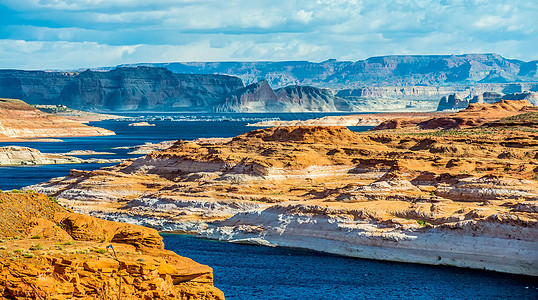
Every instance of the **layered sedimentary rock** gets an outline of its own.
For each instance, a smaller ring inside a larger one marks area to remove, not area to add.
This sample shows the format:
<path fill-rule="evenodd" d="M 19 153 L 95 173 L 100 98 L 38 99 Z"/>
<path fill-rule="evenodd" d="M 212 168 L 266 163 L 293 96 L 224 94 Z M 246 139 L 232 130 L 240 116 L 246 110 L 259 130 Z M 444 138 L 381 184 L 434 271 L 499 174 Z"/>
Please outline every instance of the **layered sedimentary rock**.
<path fill-rule="evenodd" d="M 32 104 L 61 105 L 76 109 L 119 110 L 168 110 L 205 111 L 221 102 L 225 95 L 244 86 L 239 78 L 222 75 L 198 75 L 176 74 L 162 68 L 157 68 L 137 67 L 139 68 L 120 68 L 105 72 L 96 72 L 88 70 L 78 73 L 29 71 L 11 70 L 0 70 L 0 97 L 18 98 Z"/>
<path fill-rule="evenodd" d="M 14 146 L 5 146 L 0 148 L 0 166 L 34 165 L 61 164 L 99 163 L 117 163 L 121 161 L 121 159 L 98 159 L 100 158 L 83 159 L 71 156 L 69 155 L 92 155 L 113 154 L 111 153 L 102 153 L 90 151 L 73 151 L 69 153 L 62 154 L 52 153 L 43 153 L 36 149 L 26 147 Z"/>
<path fill-rule="evenodd" d="M 534 92 L 525 92 L 505 94 L 497 92 L 485 92 L 475 96 L 471 98 L 469 97 L 463 99 L 456 94 L 452 94 L 448 96 L 442 97 L 438 104 L 437 111 L 450 110 L 466 108 L 472 103 L 485 103 L 492 104 L 504 100 L 528 101 L 531 105 L 538 106 L 538 93 Z"/>
<path fill-rule="evenodd" d="M 351 106 L 346 100 L 334 96 L 332 92 L 326 89 L 322 89 L 308 86 L 289 86 L 275 90 L 272 89 L 266 80 L 262 80 L 228 95 L 225 100 L 223 105 L 217 108 L 217 111 L 238 112 L 321 112 L 344 111 L 351 111 Z"/>
<path fill-rule="evenodd" d="M 335 96 L 332 92 L 327 89 L 322 89 L 309 86 L 302 86 L 294 85 L 280 88 L 275 91 L 280 102 L 285 103 L 289 106 L 288 111 L 318 111 L 322 112 L 337 111 L 351 111 L 352 109 L 351 104 L 344 99 Z"/>
<path fill-rule="evenodd" d="M 455 113 L 432 118 L 427 117 L 419 118 L 397 118 L 385 121 L 372 129 L 375 130 L 381 130 L 401 128 L 440 129 L 447 129 L 466 128 L 480 126 L 490 122 L 498 121 L 502 119 L 504 121 L 509 118 L 513 118 L 519 115 L 524 116 L 529 113 L 532 115 L 538 113 L 538 107 L 533 106 L 527 100 L 502 100 L 493 104 L 481 103 L 475 103 L 471 104 L 465 109 Z M 533 127 L 535 126 L 533 118 L 523 118 L 525 121 L 521 124 L 524 126 Z"/>
<path fill-rule="evenodd" d="M 53 115 L 43 112 L 35 108 L 20 100 L 12 99 L 4 99 L 0 98 L 0 139 L 28 138 L 51 137 L 91 136 L 108 135 L 113 135 L 113 132 L 102 128 L 88 126 L 76 121 L 69 120 L 61 116 Z"/>
<path fill-rule="evenodd" d="M 224 299 L 222 292 L 213 286 L 212 269 L 164 249 L 162 239 L 155 230 L 139 226 L 107 221 L 70 212 L 61 207 L 51 199 L 43 195 L 32 193 L 0 193 L 0 235 L 1 239 L 0 252 L 0 297 L 8 299 L 71 299 L 75 298 L 94 299 L 152 299 L 156 298 L 171 299 Z"/>
<path fill-rule="evenodd" d="M 303 61 L 273 62 L 203 62 L 181 63 L 148 63 L 136 65 L 164 67 L 176 73 L 199 74 L 228 74 L 240 77 L 245 83 L 249 84 L 257 82 L 261 79 L 267 79 L 270 84 L 275 87 L 283 87 L 289 85 L 310 85 L 318 87 L 328 87 L 338 89 L 361 88 L 365 86 L 398 86 L 403 87 L 416 86 L 473 85 L 479 83 L 501 83 L 519 81 L 538 81 L 537 68 L 538 63 L 534 61 L 528 62 L 506 59 L 496 54 L 465 54 L 463 55 L 417 55 L 385 56 L 373 57 L 355 62 L 331 60 L 318 63 Z"/>
<path fill-rule="evenodd" d="M 218 107 L 216 111 L 233 112 L 235 111 L 240 112 L 257 112 L 271 110 L 279 111 L 281 108 L 277 100 L 277 96 L 273 90 L 265 80 L 247 86 L 232 93 L 227 95 L 222 106 Z"/>
<path fill-rule="evenodd" d="M 520 274 L 538 275 L 537 243 L 538 231 L 536 205 L 538 198 L 538 138 L 531 124 L 502 123 L 510 117 L 499 114 L 497 125 L 454 130 L 398 130 L 355 133 L 343 127 L 280 127 L 256 130 L 223 142 L 179 141 L 167 149 L 153 152 L 144 157 L 115 166 L 94 171 L 72 171 L 69 176 L 52 180 L 29 188 L 54 196 L 77 211 L 112 219 L 147 225 L 163 230 L 178 230 L 196 232 L 202 236 L 236 242 L 299 247 L 358 257 L 477 268 Z M 527 112 L 512 112 L 517 120 L 528 119 Z"/>
<path fill-rule="evenodd" d="M 507 59 L 495 54 L 472 54 L 467 55 L 433 56 L 384 56 L 353 62 L 331 60 L 319 63 L 305 62 L 235 62 L 142 64 L 76 72 L 52 72 L 9 70 L 0 70 L 0 97 L 20 98 L 33 104 L 66 105 L 71 108 L 104 110 L 201 111 L 265 112 L 334 111 L 434 111 L 439 98 L 457 93 L 466 99 L 487 92 L 511 93 L 538 92 L 538 76 L 536 72 L 536 61 L 528 62 Z M 269 86 L 275 89 L 276 99 Z M 244 88 L 243 83 L 249 84 L 248 88 Z"/>
<path fill-rule="evenodd" d="M 26 147 L 12 146 L 7 146 L 5 147 L 0 147 L 0 166 L 11 165 L 48 164 L 58 164 L 81 163 L 83 162 L 83 160 L 75 157 L 72 157 L 59 154 L 45 154 L 35 149 L 30 148 Z"/>

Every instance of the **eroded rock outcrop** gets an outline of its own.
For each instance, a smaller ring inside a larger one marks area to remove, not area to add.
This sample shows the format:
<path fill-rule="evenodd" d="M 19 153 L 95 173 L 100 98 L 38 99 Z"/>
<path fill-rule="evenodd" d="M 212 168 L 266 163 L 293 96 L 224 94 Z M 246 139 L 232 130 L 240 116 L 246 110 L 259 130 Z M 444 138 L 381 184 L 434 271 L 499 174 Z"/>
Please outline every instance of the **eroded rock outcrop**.
<path fill-rule="evenodd" d="M 164 249 L 162 239 L 156 231 L 145 227 L 102 220 L 92 217 L 69 212 L 44 195 L 33 193 L 0 193 L 0 238 L 0 296 L 7 299 L 36 299 L 44 297 L 58 299 L 152 299 L 156 298 L 169 299 L 225 299 L 222 293 L 212 285 L 212 269 Z"/>
<path fill-rule="evenodd" d="M 527 91 L 523 92 L 515 93 L 504 94 L 500 92 L 490 92 L 488 91 L 475 96 L 471 98 L 469 97 L 463 99 L 456 94 L 454 94 L 444 97 L 442 97 L 437 107 L 437 111 L 463 109 L 467 108 L 469 104 L 478 103 L 494 104 L 496 102 L 513 100 L 516 101 L 526 101 L 530 104 L 534 106 L 538 106 L 538 93 L 534 92 Z"/>
<path fill-rule="evenodd" d="M 70 164 L 93 163 L 117 163 L 122 161 L 122 159 L 103 159 L 97 158 L 83 159 L 69 155 L 98 155 L 103 153 L 88 151 L 89 152 L 81 151 L 73 151 L 69 153 L 62 154 L 54 153 L 43 153 L 36 149 L 26 147 L 14 146 L 7 146 L 3 147 L 0 147 L 0 166 L 37 165 L 60 164 Z M 103 154 L 109 154 L 108 152 Z"/>
<path fill-rule="evenodd" d="M 11 165 L 26 165 L 35 164 L 39 165 L 44 164 L 58 164 L 81 163 L 83 162 L 83 160 L 75 157 L 67 156 L 59 154 L 46 154 L 42 153 L 38 150 L 26 147 L 12 146 L 5 147 L 0 147 L 0 166 Z"/>
<path fill-rule="evenodd" d="M 485 129 L 478 127 L 455 130 L 381 131 L 354 133 L 343 127 L 279 127 L 256 130 L 224 141 L 178 141 L 169 148 L 153 152 L 144 157 L 115 166 L 94 171 L 74 171 L 68 176 L 30 187 L 55 197 L 73 209 L 111 219 L 152 226 L 159 229 L 195 232 L 206 237 L 236 242 L 307 248 L 350 256 L 422 263 L 460 266 L 531 275 L 538 275 L 537 249 L 538 220 L 533 203 L 538 199 L 537 163 L 538 147 L 536 134 L 528 126 L 512 127 L 499 125 Z M 488 115 L 493 116 L 496 112 L 485 109 Z"/>
<path fill-rule="evenodd" d="M 438 129 L 446 129 L 469 128 L 481 126 L 490 122 L 495 122 L 502 119 L 517 118 L 517 115 L 523 115 L 527 113 L 533 113 L 538 112 L 538 108 L 533 106 L 527 100 L 502 100 L 493 104 L 481 103 L 471 103 L 467 108 L 456 113 L 446 115 L 432 118 L 425 117 L 421 118 L 398 118 L 385 121 L 372 129 L 377 130 L 381 130 L 403 128 Z M 533 125 L 531 121 L 528 125 Z"/>
<path fill-rule="evenodd" d="M 469 104 L 469 100 L 465 99 L 463 99 L 459 96 L 456 94 L 450 94 L 452 95 L 442 97 L 438 105 L 437 110 L 438 111 L 440 111 L 452 109 L 462 109 L 466 108 Z"/>
<path fill-rule="evenodd" d="M 53 115 L 45 113 L 35 108 L 20 100 L 12 99 L 0 99 L 0 139 L 6 140 L 20 138 L 60 137 L 85 136 L 114 135 L 113 132 L 103 128 L 91 127 L 75 121 L 69 120 L 61 116 Z"/>

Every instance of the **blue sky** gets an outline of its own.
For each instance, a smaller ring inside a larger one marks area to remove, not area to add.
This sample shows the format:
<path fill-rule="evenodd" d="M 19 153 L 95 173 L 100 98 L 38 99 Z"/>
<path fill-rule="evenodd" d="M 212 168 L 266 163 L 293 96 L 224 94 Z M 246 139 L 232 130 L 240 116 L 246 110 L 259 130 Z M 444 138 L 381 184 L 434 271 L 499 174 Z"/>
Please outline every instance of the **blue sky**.
<path fill-rule="evenodd" d="M 41 69 L 62 69 L 109 66 L 125 63 L 182 61 L 224 61 L 297 60 L 323 61 L 331 58 L 353 61 L 373 56 L 399 54 L 435 54 L 498 53 L 505 57 L 526 60 L 538 60 L 538 2 L 534 0 L 511 1 L 489 0 L 386 0 L 275 0 L 269 1 L 247 0 L 166 0 L 144 1 L 122 0 L 0 0 L 0 68 Z"/>

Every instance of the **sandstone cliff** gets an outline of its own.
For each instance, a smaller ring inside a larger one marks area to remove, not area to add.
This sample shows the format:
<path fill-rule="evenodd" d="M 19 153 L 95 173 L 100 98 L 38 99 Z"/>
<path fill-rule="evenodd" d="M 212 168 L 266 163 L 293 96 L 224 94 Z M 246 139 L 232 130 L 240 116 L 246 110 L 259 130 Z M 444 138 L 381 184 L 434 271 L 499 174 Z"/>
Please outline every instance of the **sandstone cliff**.
<path fill-rule="evenodd" d="M 212 285 L 212 269 L 164 249 L 162 239 L 156 231 L 140 226 L 111 222 L 69 212 L 44 195 L 32 193 L 0 193 L 0 283 L 0 297 L 7 299 L 165 299 L 224 299 L 223 293 Z"/>
<path fill-rule="evenodd" d="M 306 86 L 289 86 L 275 90 L 272 89 L 266 80 L 262 80 L 228 95 L 223 104 L 216 109 L 217 111 L 238 112 L 321 112 L 344 111 L 351 111 L 351 106 L 346 100 L 334 96 L 330 90 Z"/>
<path fill-rule="evenodd" d="M 197 74 L 228 74 L 239 77 L 247 84 L 255 83 L 262 79 L 267 79 L 271 86 L 282 87 L 289 85 L 309 85 L 319 87 L 327 87 L 338 89 L 361 88 L 367 86 L 398 86 L 402 87 L 417 86 L 474 85 L 478 83 L 497 83 L 521 81 L 538 81 L 537 67 L 538 61 L 525 62 L 511 59 L 506 59 L 496 54 L 465 54 L 463 55 L 417 55 L 385 56 L 373 57 L 355 62 L 331 60 L 317 63 L 304 61 L 270 62 L 214 62 L 170 63 L 145 63 L 136 65 L 164 67 L 176 73 Z M 492 78 L 495 73 L 497 79 Z M 505 79 L 500 82 L 498 78 Z"/>
<path fill-rule="evenodd" d="M 444 55 L 374 57 L 354 62 L 330 60 L 321 63 L 303 62 L 211 62 L 141 64 L 75 72 L 52 72 L 9 70 L 0 70 L 0 97 L 18 98 L 33 104 L 66 105 L 72 108 L 104 110 L 198 111 L 211 112 L 218 111 L 251 112 L 310 111 L 431 111 L 436 109 L 439 98 L 457 93 L 466 99 L 487 92 L 511 93 L 538 92 L 537 61 L 527 62 L 506 59 L 496 54 Z M 278 99 L 268 90 L 268 86 L 285 89 L 276 92 Z M 243 90 L 243 82 L 252 85 Z"/>
<path fill-rule="evenodd" d="M 81 136 L 113 135 L 113 132 L 105 129 L 87 126 L 79 122 L 73 121 L 60 116 L 45 113 L 29 105 L 22 101 L 14 99 L 6 99 L 0 98 L 0 139 L 6 140 L 18 138 L 60 137 Z"/>
<path fill-rule="evenodd" d="M 534 113 L 538 112 L 538 107 L 535 107 L 525 100 L 502 100 L 493 104 L 481 103 L 475 103 L 471 104 L 465 109 L 455 113 L 432 118 L 425 117 L 421 118 L 397 118 L 384 121 L 372 130 L 381 130 L 401 128 L 439 129 L 450 129 L 476 127 L 505 118 L 515 117 L 527 113 Z M 533 121 L 525 123 L 525 126 L 534 127 Z"/>
<path fill-rule="evenodd" d="M 179 141 L 167 149 L 153 152 L 144 157 L 115 166 L 94 171 L 72 171 L 68 177 L 55 179 L 29 188 L 54 196 L 77 211 L 95 214 L 107 218 L 148 225 L 161 229 L 194 232 L 206 237 L 235 242 L 306 248 L 357 257 L 478 268 L 519 274 L 538 275 L 537 251 L 538 219 L 536 204 L 538 197 L 538 143 L 533 123 L 518 122 L 517 126 L 505 121 L 515 114 L 518 120 L 532 120 L 519 115 L 532 112 L 501 112 L 501 106 L 514 105 L 512 101 L 508 104 L 474 110 L 476 119 L 497 115 L 497 124 L 484 127 L 471 126 L 456 130 L 397 130 L 354 133 L 343 127 L 279 127 L 256 130 L 222 142 Z"/>
<path fill-rule="evenodd" d="M 529 91 L 516 93 L 505 94 L 498 92 L 494 92 L 490 91 L 482 93 L 471 98 L 469 97 L 462 99 L 458 94 L 452 94 L 448 96 L 442 97 L 438 104 L 437 111 L 450 110 L 466 108 L 472 103 L 488 103 L 490 104 L 504 100 L 515 100 L 519 101 L 524 100 L 535 106 L 538 106 L 538 93 Z"/>
<path fill-rule="evenodd" d="M 17 98 L 32 104 L 59 105 L 65 105 L 71 108 L 99 110 L 164 110 L 209 111 L 221 101 L 224 95 L 243 87 L 241 80 L 236 77 L 221 75 L 198 75 L 176 74 L 162 68 L 157 68 L 137 67 L 139 68 L 120 68 L 105 72 L 96 72 L 88 70 L 78 73 L 29 71 L 11 70 L 0 70 L 0 97 Z"/>

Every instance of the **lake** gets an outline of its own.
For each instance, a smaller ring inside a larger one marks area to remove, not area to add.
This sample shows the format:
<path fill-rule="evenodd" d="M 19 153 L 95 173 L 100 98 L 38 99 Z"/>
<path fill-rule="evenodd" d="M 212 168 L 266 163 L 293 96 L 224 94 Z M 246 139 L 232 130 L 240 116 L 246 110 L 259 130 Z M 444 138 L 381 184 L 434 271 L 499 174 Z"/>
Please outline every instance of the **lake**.
<path fill-rule="evenodd" d="M 198 239 L 191 236 L 163 234 L 166 248 L 214 268 L 215 285 L 223 291 L 228 299 L 431 299 L 538 299 L 538 292 L 535 278 L 529 277 L 467 269 L 386 262 L 349 258 L 303 250 L 242 245 Z M 329 114 L 301 114 L 194 114 L 178 115 L 187 119 L 171 121 L 165 119 L 179 114 L 168 114 L 152 121 L 155 127 L 130 127 L 126 121 L 102 121 L 89 124 L 113 130 L 118 135 L 101 137 L 63 138 L 64 142 L 46 142 L 0 143 L 0 146 L 17 145 L 35 148 L 43 152 L 60 153 L 76 150 L 89 150 L 110 152 L 114 155 L 84 156 L 80 157 L 129 158 L 140 156 L 127 154 L 130 149 L 114 149 L 118 147 L 130 147 L 148 142 L 154 143 L 169 140 L 190 140 L 203 137 L 232 137 L 257 128 L 245 126 L 257 119 L 276 118 L 283 120 L 305 119 L 325 116 Z M 61 165 L 0 167 L 0 190 L 10 190 L 45 181 L 51 178 L 68 175 L 70 169 L 92 170 L 108 165 L 98 164 L 82 164 L 78 165 Z M 351 127 L 355 131 L 363 131 L 371 127 Z M 152 113 L 143 116 L 152 118 Z"/>

